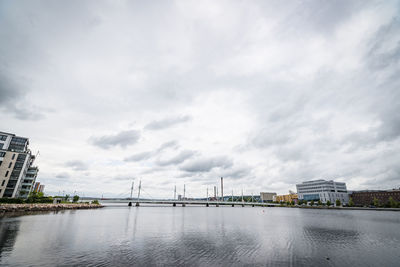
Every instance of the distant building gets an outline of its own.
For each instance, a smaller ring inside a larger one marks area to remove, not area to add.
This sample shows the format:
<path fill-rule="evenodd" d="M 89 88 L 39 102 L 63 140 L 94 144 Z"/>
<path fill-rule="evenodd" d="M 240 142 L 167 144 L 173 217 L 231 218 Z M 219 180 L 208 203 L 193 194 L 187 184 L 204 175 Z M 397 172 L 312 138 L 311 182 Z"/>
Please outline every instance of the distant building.
<path fill-rule="evenodd" d="M 260 192 L 260 197 L 262 202 L 272 202 L 274 197 L 274 196 L 278 195 L 274 192 Z"/>
<path fill-rule="evenodd" d="M 44 193 L 44 191 L 45 185 L 41 184 L 39 187 L 38 192 L 40 193 Z"/>
<path fill-rule="evenodd" d="M 38 169 L 32 170 L 29 173 L 30 168 L 34 168 L 33 164 L 35 157 L 33 156 L 28 148 L 29 143 L 29 139 L 24 137 L 20 137 L 10 133 L 0 132 L 0 197 L 7 197 L 11 198 L 20 197 L 27 197 L 32 189 L 32 185 L 37 175 Z"/>
<path fill-rule="evenodd" d="M 37 192 L 36 193 L 39 191 L 40 183 L 41 182 L 36 182 L 34 185 L 33 192 Z"/>
<path fill-rule="evenodd" d="M 377 199 L 380 205 L 384 205 L 388 203 L 389 202 L 389 198 L 392 197 L 394 201 L 400 202 L 400 189 L 395 189 L 391 190 L 385 190 L 379 191 L 375 190 L 371 191 L 366 190 L 364 191 L 353 191 L 351 195 L 350 196 L 356 206 L 364 206 L 373 205 L 374 199 Z"/>
<path fill-rule="evenodd" d="M 298 194 L 294 193 L 290 193 L 288 194 L 282 195 L 278 195 L 274 197 L 274 201 L 281 202 L 290 202 L 294 201 L 296 204 L 298 200 Z"/>
<path fill-rule="evenodd" d="M 328 201 L 334 204 L 336 200 L 340 200 L 344 204 L 348 203 L 349 195 L 347 191 L 346 184 L 342 182 L 336 182 L 332 180 L 326 181 L 328 180 L 318 180 L 306 181 L 300 184 L 296 185 L 299 200 L 313 201 L 317 201 L 319 200 L 324 203 Z"/>

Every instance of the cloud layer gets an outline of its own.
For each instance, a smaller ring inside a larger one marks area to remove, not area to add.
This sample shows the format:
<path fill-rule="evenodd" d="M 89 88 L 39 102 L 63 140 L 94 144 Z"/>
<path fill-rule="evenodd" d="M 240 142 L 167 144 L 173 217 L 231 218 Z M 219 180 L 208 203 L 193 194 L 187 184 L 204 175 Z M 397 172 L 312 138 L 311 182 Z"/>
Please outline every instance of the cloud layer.
<path fill-rule="evenodd" d="M 37 162 L 40 167 L 39 180 L 46 184 L 47 192 L 80 191 L 86 195 L 128 196 L 132 179 L 141 180 L 145 191 L 156 197 L 171 197 L 175 184 L 181 189 L 185 182 L 188 196 L 204 196 L 206 188 L 218 184 L 219 177 L 225 177 L 226 191 L 253 193 L 268 191 L 283 193 L 295 189 L 295 184 L 310 179 L 334 179 L 346 182 L 349 189 L 383 189 L 400 187 L 400 112 L 400 6 L 398 1 L 251 1 L 181 1 L 149 3 L 138 1 L 98 1 L 35 2 L 1 1 L 0 9 L 0 109 L 2 113 L 1 130 L 29 137 L 32 151 L 41 150 Z"/>

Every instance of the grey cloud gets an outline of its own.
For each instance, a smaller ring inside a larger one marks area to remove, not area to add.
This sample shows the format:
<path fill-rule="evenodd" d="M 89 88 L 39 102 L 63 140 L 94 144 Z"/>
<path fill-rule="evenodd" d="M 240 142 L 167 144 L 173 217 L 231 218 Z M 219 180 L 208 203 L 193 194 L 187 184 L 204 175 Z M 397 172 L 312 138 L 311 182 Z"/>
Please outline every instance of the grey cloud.
<path fill-rule="evenodd" d="M 131 156 L 125 158 L 124 161 L 129 162 L 133 162 L 145 160 L 149 159 L 152 157 L 157 155 L 165 150 L 169 148 L 177 148 L 178 146 L 178 142 L 176 141 L 170 141 L 162 144 L 159 148 L 154 151 L 147 151 L 135 154 Z"/>
<path fill-rule="evenodd" d="M 196 152 L 191 150 L 185 150 L 183 151 L 182 151 L 177 155 L 171 158 L 164 160 L 161 159 L 157 161 L 157 164 L 161 166 L 176 165 L 182 163 L 188 159 L 194 157 L 192 156 L 196 155 Z"/>
<path fill-rule="evenodd" d="M 186 163 L 181 166 L 180 169 L 187 172 L 207 172 L 216 167 L 225 168 L 231 167 L 233 164 L 233 160 L 225 156 L 217 156 L 219 157 L 202 158 L 196 159 Z"/>
<path fill-rule="evenodd" d="M 20 77 L 15 76 L 13 73 L 7 73 L 3 70 L 0 70 L 0 109 L 3 109 L 4 112 L 13 113 L 14 117 L 20 120 L 39 120 L 45 118 L 44 113 L 41 109 L 31 105 L 30 103 L 26 101 L 26 90 L 22 90 L 23 85 L 15 82 L 11 79 L 16 79 L 25 80 Z"/>
<path fill-rule="evenodd" d="M 158 120 L 150 122 L 150 123 L 145 126 L 145 129 L 152 130 L 160 130 L 171 127 L 178 124 L 187 122 L 191 120 L 191 117 L 189 116 L 181 116 L 179 117 L 172 117 L 166 118 L 162 120 Z"/>
<path fill-rule="evenodd" d="M 88 170 L 89 166 L 84 162 L 79 160 L 72 160 L 74 161 L 69 161 L 65 163 L 65 166 L 70 168 L 76 171 L 83 171 Z"/>
<path fill-rule="evenodd" d="M 66 179 L 70 178 L 70 174 L 65 172 L 61 173 L 60 173 L 55 176 L 56 178 L 61 179 Z"/>
<path fill-rule="evenodd" d="M 168 148 L 175 148 L 179 147 L 179 145 L 177 141 L 171 140 L 173 141 L 169 141 L 162 144 L 158 149 L 159 153 L 160 152 Z"/>
<path fill-rule="evenodd" d="M 124 161 L 129 162 L 134 162 L 139 161 L 146 160 L 150 158 L 154 155 L 154 152 L 148 151 L 147 152 L 143 152 L 141 153 L 135 154 L 124 159 Z"/>
<path fill-rule="evenodd" d="M 122 131 L 116 134 L 112 135 L 107 135 L 96 137 L 94 137 L 90 138 L 90 142 L 94 145 L 104 149 L 107 149 L 118 146 L 125 148 L 138 142 L 141 133 L 135 130 L 129 130 L 127 131 Z"/>

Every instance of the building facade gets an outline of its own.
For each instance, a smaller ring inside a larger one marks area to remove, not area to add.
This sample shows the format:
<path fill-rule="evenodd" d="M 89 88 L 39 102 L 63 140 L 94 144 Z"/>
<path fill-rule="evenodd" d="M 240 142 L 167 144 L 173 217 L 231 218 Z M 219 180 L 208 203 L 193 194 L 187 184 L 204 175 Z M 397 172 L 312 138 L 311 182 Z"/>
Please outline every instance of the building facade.
<path fill-rule="evenodd" d="M 400 189 L 392 189 L 394 190 L 372 191 L 357 191 L 353 192 L 350 196 L 356 206 L 364 206 L 373 205 L 374 203 L 374 199 L 378 200 L 379 205 L 384 205 L 388 203 L 391 196 L 395 202 L 400 202 Z"/>
<path fill-rule="evenodd" d="M 29 138 L 19 137 L 11 133 L 0 132 L 0 197 L 16 198 L 17 197 L 27 197 L 29 194 L 36 179 L 38 168 L 34 169 L 33 163 L 35 158 L 31 153 L 31 152 L 28 148 L 29 142 Z M 31 175 L 33 171 L 35 174 Z M 29 171 L 31 167 L 31 171 Z"/>
<path fill-rule="evenodd" d="M 349 200 L 349 194 L 347 190 L 346 184 L 342 182 L 336 182 L 332 180 L 326 181 L 328 180 L 318 180 L 306 181 L 300 184 L 296 185 L 298 195 L 298 199 L 309 201 L 319 201 L 319 199 L 322 203 L 326 203 L 329 201 L 334 204 L 336 200 L 340 200 L 342 204 L 347 204 Z"/>
<path fill-rule="evenodd" d="M 298 200 L 298 194 L 294 193 L 290 193 L 288 194 L 282 195 L 278 195 L 274 197 L 274 201 L 281 202 L 290 202 L 294 201 L 296 204 Z"/>
<path fill-rule="evenodd" d="M 260 198 L 262 202 L 272 202 L 274 197 L 274 196 L 278 195 L 274 192 L 260 192 Z"/>

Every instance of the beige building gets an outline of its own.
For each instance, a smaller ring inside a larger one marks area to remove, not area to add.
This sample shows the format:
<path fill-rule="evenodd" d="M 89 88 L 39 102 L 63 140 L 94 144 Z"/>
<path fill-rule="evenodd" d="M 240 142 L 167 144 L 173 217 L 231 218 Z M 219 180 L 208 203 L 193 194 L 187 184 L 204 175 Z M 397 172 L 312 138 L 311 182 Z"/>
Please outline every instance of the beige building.
<path fill-rule="evenodd" d="M 273 197 L 277 195 L 275 192 L 260 192 L 260 197 L 262 202 L 271 202 L 273 201 Z"/>

